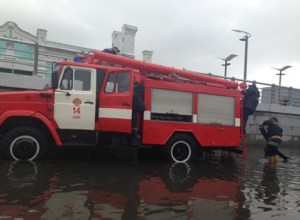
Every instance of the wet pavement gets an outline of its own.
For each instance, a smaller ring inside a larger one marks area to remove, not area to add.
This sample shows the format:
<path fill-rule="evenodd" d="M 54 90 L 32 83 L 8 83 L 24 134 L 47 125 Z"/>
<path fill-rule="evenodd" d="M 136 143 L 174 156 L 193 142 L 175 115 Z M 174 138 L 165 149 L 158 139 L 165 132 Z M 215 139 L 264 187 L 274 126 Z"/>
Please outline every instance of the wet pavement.
<path fill-rule="evenodd" d="M 189 164 L 180 163 L 176 164 L 166 162 L 156 157 L 151 150 L 141 150 L 137 162 L 134 157 L 135 149 L 121 149 L 98 151 L 91 149 L 66 149 L 54 150 L 47 161 L 28 162 L 24 161 L 16 162 L 0 161 L 0 219 L 29 220 L 43 219 L 48 220 L 73 220 L 124 219 L 128 220 L 161 219 L 218 219 L 222 220 L 233 219 L 300 219 L 300 147 L 282 148 L 282 152 L 292 156 L 293 160 L 286 163 L 279 162 L 276 166 L 269 166 L 263 155 L 263 147 L 248 147 L 247 161 L 230 156 L 220 157 L 220 152 Z"/>

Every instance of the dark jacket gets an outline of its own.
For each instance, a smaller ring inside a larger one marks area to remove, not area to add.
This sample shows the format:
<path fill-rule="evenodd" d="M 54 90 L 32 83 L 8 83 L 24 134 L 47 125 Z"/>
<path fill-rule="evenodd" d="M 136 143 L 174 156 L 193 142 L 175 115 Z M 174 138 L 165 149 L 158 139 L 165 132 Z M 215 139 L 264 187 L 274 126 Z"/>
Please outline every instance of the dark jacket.
<path fill-rule="evenodd" d="M 268 146 L 272 146 L 279 147 L 281 143 L 281 139 L 283 131 L 284 130 L 280 127 L 279 123 L 272 120 L 267 120 L 263 122 L 262 126 L 268 125 L 266 126 L 268 126 L 267 136 L 268 138 L 267 142 Z"/>
<path fill-rule="evenodd" d="M 116 55 L 117 53 L 112 49 L 114 48 L 107 48 L 101 51 L 107 53 L 108 53 Z"/>
<path fill-rule="evenodd" d="M 258 104 L 258 100 L 260 96 L 260 94 L 256 86 L 255 85 L 251 85 L 247 90 L 243 90 L 242 92 L 244 95 L 243 104 L 244 108 L 247 108 L 251 110 L 252 114 L 254 113 Z"/>
<path fill-rule="evenodd" d="M 136 81 L 134 81 L 134 86 L 133 103 L 133 112 L 142 112 L 146 110 L 146 107 L 140 93 L 145 91 L 145 86 L 142 84 Z"/>
<path fill-rule="evenodd" d="M 283 130 L 280 126 L 279 123 L 272 120 L 267 120 L 265 121 L 264 121 L 262 125 L 264 126 L 267 125 L 268 127 L 268 131 L 267 133 L 268 139 L 274 137 L 272 136 L 277 136 L 282 137 Z"/>

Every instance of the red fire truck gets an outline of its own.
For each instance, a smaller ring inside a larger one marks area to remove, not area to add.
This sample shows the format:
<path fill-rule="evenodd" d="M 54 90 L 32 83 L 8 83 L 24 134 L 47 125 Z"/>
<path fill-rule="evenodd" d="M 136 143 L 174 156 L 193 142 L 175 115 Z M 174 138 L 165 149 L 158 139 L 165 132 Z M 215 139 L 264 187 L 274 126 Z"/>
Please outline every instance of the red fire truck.
<path fill-rule="evenodd" d="M 24 91 L 0 93 L 0 133 L 2 158 L 8 160 L 33 160 L 45 158 L 48 146 L 53 143 L 59 146 L 86 146 L 90 145 L 97 146 L 120 146 L 124 137 L 131 133 L 132 119 L 132 108 L 134 80 L 144 84 L 145 90 L 142 96 L 147 109 L 139 118 L 140 145 L 160 148 L 168 160 L 179 162 L 184 162 L 194 160 L 197 153 L 207 149 L 216 150 L 220 149 L 242 153 L 246 159 L 244 135 L 241 128 L 242 120 L 242 96 L 238 88 L 244 88 L 245 84 L 219 78 L 207 75 L 146 62 L 96 51 L 92 51 L 72 62 L 68 60 L 53 64 L 52 85 L 42 91 Z M 124 78 L 130 79 L 124 85 Z"/>

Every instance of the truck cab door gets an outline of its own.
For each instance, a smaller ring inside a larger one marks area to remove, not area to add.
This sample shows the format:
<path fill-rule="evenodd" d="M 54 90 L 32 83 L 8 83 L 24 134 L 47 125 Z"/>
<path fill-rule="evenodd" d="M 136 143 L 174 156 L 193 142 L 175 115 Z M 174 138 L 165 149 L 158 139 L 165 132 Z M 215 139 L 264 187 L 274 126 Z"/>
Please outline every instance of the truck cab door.
<path fill-rule="evenodd" d="M 127 70 L 113 69 L 113 68 L 109 70 L 100 92 L 99 105 L 99 120 L 100 126 L 103 131 L 107 131 L 127 133 L 131 133 L 132 109 L 133 90 L 134 80 L 134 70 Z"/>
<path fill-rule="evenodd" d="M 66 66 L 64 66 L 59 82 L 59 87 L 55 90 L 54 109 L 54 118 L 60 129 L 67 129 L 90 130 L 94 130 L 95 128 L 96 97 L 96 69 L 79 67 L 75 66 L 71 68 Z"/>

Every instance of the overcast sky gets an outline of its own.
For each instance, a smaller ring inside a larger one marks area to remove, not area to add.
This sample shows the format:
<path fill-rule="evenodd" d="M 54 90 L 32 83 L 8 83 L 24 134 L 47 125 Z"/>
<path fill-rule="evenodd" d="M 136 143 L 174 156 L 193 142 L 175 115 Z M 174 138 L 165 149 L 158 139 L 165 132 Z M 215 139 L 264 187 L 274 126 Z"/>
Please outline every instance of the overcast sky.
<path fill-rule="evenodd" d="M 38 28 L 48 30 L 47 40 L 101 50 L 112 45 L 111 35 L 114 30 L 121 31 L 123 24 L 128 24 L 138 27 L 135 42 L 135 51 L 136 59 L 142 59 L 142 50 L 149 49 L 154 51 L 152 61 L 158 64 L 219 75 L 224 75 L 224 62 L 216 57 L 225 58 L 231 54 L 239 55 L 231 60 L 226 75 L 242 79 L 244 74 L 245 43 L 239 40 L 244 34 L 231 31 L 234 29 L 246 31 L 252 35 L 249 39 L 248 50 L 248 62 L 247 79 L 267 83 L 279 83 L 278 71 L 270 67 L 281 68 L 288 65 L 293 67 L 284 71 L 286 75 L 282 77 L 282 85 L 300 88 L 300 0 L 294 0 L 145 0 L 31 0 L 0 0 L 0 26 L 9 21 L 13 21 L 23 30 L 35 35 Z"/>

